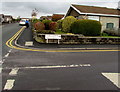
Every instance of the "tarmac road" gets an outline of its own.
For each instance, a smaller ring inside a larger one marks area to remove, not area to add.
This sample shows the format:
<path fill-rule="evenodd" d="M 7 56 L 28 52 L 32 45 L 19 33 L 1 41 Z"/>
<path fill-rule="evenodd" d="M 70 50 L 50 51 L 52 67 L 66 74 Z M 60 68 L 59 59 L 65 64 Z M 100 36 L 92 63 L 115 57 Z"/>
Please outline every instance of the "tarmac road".
<path fill-rule="evenodd" d="M 6 43 L 6 41 L 16 33 L 21 27 L 21 25 L 20 27 L 18 23 L 11 23 L 13 24 L 9 24 L 1 26 L 0 27 L 2 27 L 2 35 L 0 36 L 2 39 L 1 43 L 2 41 L 2 55 L 3 57 L 7 54 L 10 49 L 10 48 L 7 47 L 5 43 Z"/>
<path fill-rule="evenodd" d="M 8 56 L 7 58 L 6 56 L 4 63 L 3 62 L 3 67 L 2 78 L 3 76 L 2 83 L 3 87 L 2 85 L 3 90 L 13 90 L 17 92 L 19 91 L 21 92 L 25 90 L 24 92 L 30 91 L 31 90 L 35 91 L 36 90 L 39 92 L 43 90 L 74 90 L 73 92 L 76 90 L 79 90 L 79 92 L 85 92 L 81 90 L 88 90 L 88 92 L 94 90 L 101 90 L 100 92 L 104 90 L 104 92 L 110 92 L 110 90 L 118 90 L 119 86 L 117 82 L 116 76 L 116 74 L 118 79 L 118 72 L 119 74 L 118 67 L 119 55 L 117 51 L 112 51 L 106 52 L 108 51 L 84 52 L 85 51 L 79 52 L 37 52 L 12 49 Z M 31 40 L 33 39 L 29 39 L 31 34 L 27 31 L 26 37 L 24 31 L 23 33 L 21 42 L 26 41 L 25 39 Z M 47 47 L 43 47 L 41 46 L 39 47 L 44 48 L 48 47 L 49 49 L 51 45 L 43 45 Z M 107 45 L 107 47 L 113 47 L 113 49 L 115 45 Z M 30 29 L 25 29 L 28 30 Z"/>
<path fill-rule="evenodd" d="M 16 50 L 12 50 L 12 51 L 9 56 L 5 61 L 3 65 L 3 87 L 5 87 L 6 81 L 10 79 L 14 79 L 15 81 L 14 85 L 12 89 L 13 90 L 117 90 L 117 86 L 115 85 L 109 80 L 104 76 L 103 77 L 102 73 L 118 73 L 118 52 L 89 52 L 69 53 L 60 53 L 40 52 L 20 51 Z M 10 73 L 14 68 L 18 68 L 18 72 L 14 76 L 10 75 Z M 85 64 L 89 64 L 91 66 L 84 66 Z M 79 66 L 75 67 L 75 65 L 78 65 L 81 64 L 81 66 Z M 70 67 L 71 64 L 73 67 Z"/>

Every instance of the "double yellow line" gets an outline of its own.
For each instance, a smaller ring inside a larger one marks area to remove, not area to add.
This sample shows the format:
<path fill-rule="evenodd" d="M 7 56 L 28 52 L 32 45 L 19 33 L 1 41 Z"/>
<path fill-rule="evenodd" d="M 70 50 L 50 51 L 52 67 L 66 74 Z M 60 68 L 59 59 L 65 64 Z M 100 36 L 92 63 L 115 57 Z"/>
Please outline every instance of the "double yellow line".
<path fill-rule="evenodd" d="M 25 26 L 23 27 L 13 36 L 6 42 L 6 44 L 8 47 L 20 50 L 29 51 L 34 51 L 47 52 L 98 52 L 105 51 L 103 52 L 108 51 L 120 51 L 120 50 L 50 50 L 36 49 L 32 49 L 20 47 L 18 47 L 12 44 L 13 42 L 25 28 Z"/>
<path fill-rule="evenodd" d="M 6 43 L 7 46 L 11 48 L 13 48 L 12 45 L 12 41 L 17 38 L 17 37 L 25 27 L 22 27 L 19 31 L 10 38 Z"/>

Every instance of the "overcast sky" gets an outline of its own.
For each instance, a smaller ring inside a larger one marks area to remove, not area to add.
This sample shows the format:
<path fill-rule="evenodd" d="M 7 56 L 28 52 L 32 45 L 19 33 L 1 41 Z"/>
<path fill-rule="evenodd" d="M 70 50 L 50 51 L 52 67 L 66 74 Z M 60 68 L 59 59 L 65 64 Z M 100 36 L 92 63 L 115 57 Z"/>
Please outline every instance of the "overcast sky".
<path fill-rule="evenodd" d="M 105 1 L 101 0 L 28 0 L 30 1 L 26 0 L 2 0 L 1 4 L 0 2 L 0 6 L 1 6 L 2 3 L 2 7 L 0 7 L 0 12 L 1 13 L 14 16 L 15 17 L 19 16 L 22 17 L 31 17 L 31 13 L 34 8 L 35 8 L 39 11 L 38 16 L 39 17 L 45 15 L 51 15 L 55 13 L 65 14 L 69 8 L 71 4 L 85 5 L 94 6 L 106 7 L 111 8 L 117 8 L 118 6 L 118 4 L 119 0 L 103 0 Z"/>

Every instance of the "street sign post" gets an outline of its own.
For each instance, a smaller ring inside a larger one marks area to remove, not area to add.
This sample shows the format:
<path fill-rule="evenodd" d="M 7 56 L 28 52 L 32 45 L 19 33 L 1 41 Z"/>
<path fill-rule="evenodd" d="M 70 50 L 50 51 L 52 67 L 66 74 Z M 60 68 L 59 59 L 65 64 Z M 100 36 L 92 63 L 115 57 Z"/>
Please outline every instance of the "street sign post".
<path fill-rule="evenodd" d="M 58 41 L 58 45 L 59 43 L 60 38 L 61 40 L 61 35 L 51 34 L 47 34 L 45 35 L 46 43 L 48 43 L 48 40 L 51 39 L 57 39 Z"/>

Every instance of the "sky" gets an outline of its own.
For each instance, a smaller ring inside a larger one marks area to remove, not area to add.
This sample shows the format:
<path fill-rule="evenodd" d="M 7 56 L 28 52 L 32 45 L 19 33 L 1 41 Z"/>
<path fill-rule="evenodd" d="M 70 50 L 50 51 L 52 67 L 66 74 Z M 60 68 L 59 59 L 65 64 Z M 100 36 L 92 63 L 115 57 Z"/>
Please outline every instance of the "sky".
<path fill-rule="evenodd" d="M 106 7 L 111 8 L 116 8 L 118 7 L 118 3 L 120 0 L 2 0 L 2 2 L 0 4 L 0 14 L 11 15 L 16 18 L 17 16 L 24 17 L 29 17 L 30 19 L 32 11 L 32 10 L 36 8 L 38 10 L 38 14 L 37 17 L 49 15 L 56 14 L 66 14 L 66 13 L 68 10 L 71 4 L 85 5 L 92 6 Z"/>

